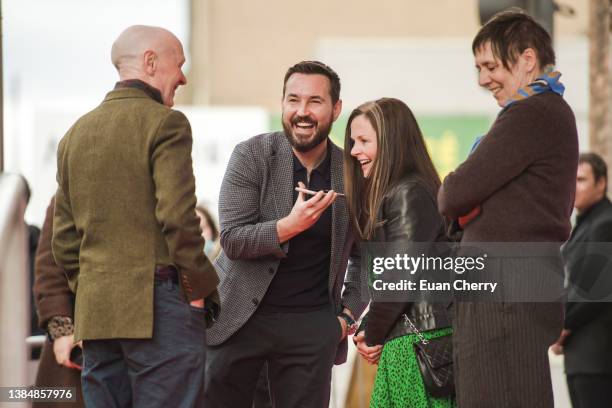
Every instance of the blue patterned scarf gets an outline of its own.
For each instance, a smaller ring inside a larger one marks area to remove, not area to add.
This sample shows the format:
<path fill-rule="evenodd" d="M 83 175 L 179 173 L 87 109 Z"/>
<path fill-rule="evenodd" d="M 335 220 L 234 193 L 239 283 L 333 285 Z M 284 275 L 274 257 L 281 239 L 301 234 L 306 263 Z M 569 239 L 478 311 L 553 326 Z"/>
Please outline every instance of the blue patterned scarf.
<path fill-rule="evenodd" d="M 508 100 L 499 114 L 498 117 L 506 111 L 510 106 L 516 102 L 537 94 L 548 92 L 553 92 L 563 97 L 565 87 L 559 80 L 561 73 L 555 70 L 553 65 L 547 65 L 544 69 L 542 75 L 533 82 L 521 88 Z M 484 136 L 485 135 L 477 137 L 470 151 L 470 155 L 474 151 Z"/>

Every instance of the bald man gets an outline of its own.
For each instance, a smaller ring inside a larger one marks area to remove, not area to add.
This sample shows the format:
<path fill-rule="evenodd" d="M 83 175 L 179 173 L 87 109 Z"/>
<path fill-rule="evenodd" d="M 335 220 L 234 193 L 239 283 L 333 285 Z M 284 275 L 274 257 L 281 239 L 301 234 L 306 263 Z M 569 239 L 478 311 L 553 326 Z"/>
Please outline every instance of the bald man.
<path fill-rule="evenodd" d="M 171 32 L 158 27 L 134 26 L 124 30 L 112 46 L 111 59 L 118 71 L 120 80 L 99 106 L 79 119 L 59 143 L 56 203 L 53 226 L 52 248 L 57 264 L 64 268 L 76 297 L 74 320 L 76 342 L 83 340 L 84 365 L 82 375 L 84 399 L 87 407 L 193 407 L 201 405 L 204 380 L 205 352 L 205 330 L 218 313 L 217 273 L 203 252 L 204 244 L 195 210 L 195 186 L 191 160 L 192 137 L 189 123 L 183 114 L 172 109 L 175 90 L 187 82 L 181 68 L 185 60 L 181 43 Z"/>

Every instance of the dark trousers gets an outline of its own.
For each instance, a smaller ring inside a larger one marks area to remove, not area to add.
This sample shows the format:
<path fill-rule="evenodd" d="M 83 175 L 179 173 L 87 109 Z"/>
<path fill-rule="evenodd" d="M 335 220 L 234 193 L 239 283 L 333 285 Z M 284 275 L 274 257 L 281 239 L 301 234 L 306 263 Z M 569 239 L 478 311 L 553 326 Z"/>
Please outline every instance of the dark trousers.
<path fill-rule="evenodd" d="M 612 399 L 612 374 L 575 374 L 567 376 L 567 380 L 570 397 L 573 408 L 596 408 L 610 406 Z"/>
<path fill-rule="evenodd" d="M 243 327 L 221 345 L 208 347 L 205 395 L 205 408 L 251 408 L 256 386 L 264 362 L 268 363 L 268 376 L 273 406 L 281 408 L 308 407 L 327 407 L 329 403 L 331 380 L 331 371 L 341 333 L 341 326 L 332 310 L 325 309 L 317 311 L 302 313 L 268 313 L 256 312 Z"/>
<path fill-rule="evenodd" d="M 453 323 L 453 350 L 455 383 L 458 407 L 466 408 L 553 408 L 554 403 L 548 356 L 548 348 L 556 339 L 561 331 L 563 321 L 559 304 L 533 303 L 494 303 L 456 302 L 455 307 L 456 314 Z"/>
<path fill-rule="evenodd" d="M 203 310 L 192 307 L 181 298 L 178 285 L 170 280 L 156 281 L 154 296 L 154 324 L 153 337 L 149 339 L 131 339 L 87 340 L 83 342 L 84 365 L 82 375 L 83 392 L 85 403 L 88 408 L 158 407 L 189 408 L 202 406 L 205 363 L 205 319 Z"/>
<path fill-rule="evenodd" d="M 268 378 L 268 373 L 267 364 L 264 365 L 261 371 L 256 385 L 253 403 L 252 408 L 272 408 L 272 403 L 269 389 Z"/>

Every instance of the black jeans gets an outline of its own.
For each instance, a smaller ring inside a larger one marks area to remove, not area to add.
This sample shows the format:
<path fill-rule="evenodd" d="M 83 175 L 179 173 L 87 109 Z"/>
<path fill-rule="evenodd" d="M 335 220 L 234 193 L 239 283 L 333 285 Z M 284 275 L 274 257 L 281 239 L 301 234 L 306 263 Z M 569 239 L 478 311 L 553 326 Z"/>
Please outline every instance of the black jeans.
<path fill-rule="evenodd" d="M 612 399 L 612 374 L 575 374 L 567 376 L 568 389 L 573 408 L 596 408 L 610 406 Z"/>
<path fill-rule="evenodd" d="M 268 362 L 268 376 L 273 406 L 281 408 L 310 407 L 325 407 L 329 405 L 331 378 L 331 371 L 342 330 L 338 319 L 330 309 L 317 310 L 319 311 L 300 313 L 266 313 L 256 312 L 247 323 L 223 344 L 216 346 L 208 346 L 205 397 L 205 408 L 251 408 L 256 385 L 264 362 Z"/>
<path fill-rule="evenodd" d="M 149 339 L 129 339 L 87 340 L 83 342 L 84 365 L 82 375 L 83 395 L 87 408 L 159 407 L 188 408 L 202 406 L 205 363 L 205 319 L 203 310 L 192 307 L 181 298 L 178 285 L 170 280 L 156 281 L 154 295 L 154 323 L 153 337 Z"/>
<path fill-rule="evenodd" d="M 267 364 L 264 364 L 261 371 L 256 385 L 252 408 L 272 408 L 272 403 L 269 388 L 268 373 Z"/>

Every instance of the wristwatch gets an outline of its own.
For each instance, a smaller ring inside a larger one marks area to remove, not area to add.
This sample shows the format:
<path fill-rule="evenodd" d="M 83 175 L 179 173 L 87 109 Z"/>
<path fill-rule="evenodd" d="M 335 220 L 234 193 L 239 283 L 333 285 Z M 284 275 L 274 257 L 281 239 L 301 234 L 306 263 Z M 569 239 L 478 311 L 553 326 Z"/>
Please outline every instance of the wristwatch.
<path fill-rule="evenodd" d="M 358 327 L 357 323 L 355 321 L 351 316 L 344 312 L 342 312 L 337 316 L 345 320 L 347 324 L 347 335 L 353 335 L 356 331 Z"/>

